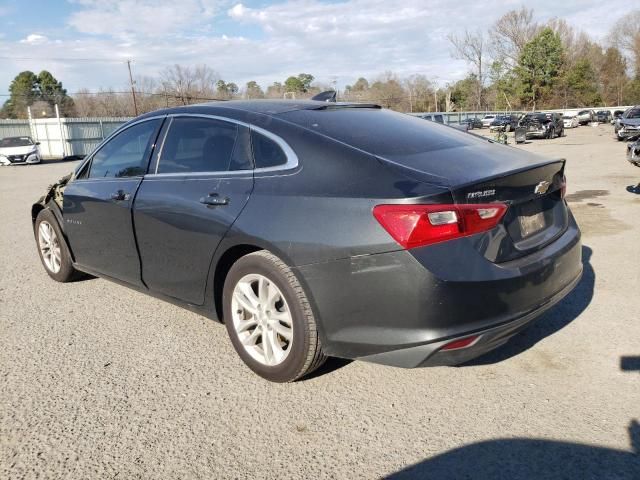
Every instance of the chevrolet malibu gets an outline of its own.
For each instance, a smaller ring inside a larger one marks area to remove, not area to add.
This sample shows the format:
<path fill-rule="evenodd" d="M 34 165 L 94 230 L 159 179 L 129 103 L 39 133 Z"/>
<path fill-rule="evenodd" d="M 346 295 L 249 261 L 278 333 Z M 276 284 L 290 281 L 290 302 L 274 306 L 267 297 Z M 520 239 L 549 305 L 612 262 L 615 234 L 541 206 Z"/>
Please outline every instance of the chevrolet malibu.
<path fill-rule="evenodd" d="M 582 273 L 580 231 L 565 201 L 565 162 L 561 159 L 546 159 L 445 126 L 370 105 L 308 101 L 232 101 L 155 111 L 134 119 L 110 136 L 71 173 L 50 187 L 31 212 L 38 251 L 47 274 L 62 283 L 87 273 L 105 278 L 224 322 L 233 346 L 244 362 L 256 373 L 275 382 L 294 381 L 317 368 L 329 355 L 404 367 L 460 364 L 499 346 L 570 292 Z"/>

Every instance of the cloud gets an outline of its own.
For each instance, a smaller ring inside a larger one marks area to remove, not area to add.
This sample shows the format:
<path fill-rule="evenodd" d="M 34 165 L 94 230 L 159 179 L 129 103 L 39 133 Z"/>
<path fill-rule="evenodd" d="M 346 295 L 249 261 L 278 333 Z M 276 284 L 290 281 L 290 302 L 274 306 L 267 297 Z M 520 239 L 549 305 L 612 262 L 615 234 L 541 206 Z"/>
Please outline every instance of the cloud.
<path fill-rule="evenodd" d="M 97 34 L 122 38 L 138 38 L 161 37 L 175 34 L 194 26 L 199 26 L 211 20 L 218 11 L 220 4 L 226 4 L 221 0 L 122 0 L 116 1 L 94 0 L 75 0 L 80 10 L 71 14 L 68 24 L 80 32 L 88 34 Z"/>
<path fill-rule="evenodd" d="M 67 18 L 68 30 L 59 29 L 31 34 L 50 37 L 36 45 L 37 38 L 0 42 L 0 56 L 35 57 L 46 60 L 32 61 L 4 61 L 0 74 L 0 85 L 7 85 L 19 70 L 49 68 L 71 92 L 83 87 L 94 90 L 103 87 L 123 88 L 128 80 L 125 59 L 133 59 L 134 75 L 157 76 L 160 71 L 173 64 L 192 65 L 204 63 L 220 73 L 223 79 L 242 85 L 251 79 L 265 86 L 303 72 L 311 73 L 321 82 L 328 83 L 336 77 L 339 87 L 352 83 L 361 76 L 371 79 L 386 71 L 392 71 L 402 76 L 422 74 L 442 85 L 463 78 L 470 68 L 465 63 L 451 58 L 447 34 L 463 32 L 465 28 L 485 30 L 507 10 L 520 7 L 520 1 L 510 0 L 488 7 L 482 2 L 467 0 L 343 0 L 339 2 L 312 0 L 278 0 L 267 6 L 223 0 L 112 0 L 74 0 L 74 12 Z M 587 30 L 590 34 L 604 35 L 619 15 L 607 15 L 607 11 L 625 12 L 627 0 L 610 0 L 605 4 L 598 0 L 582 0 L 579 6 L 572 2 L 559 3 L 555 0 L 537 0 L 535 16 L 541 22 L 555 16 L 564 18 L 576 28 Z M 81 61 L 59 61 L 54 59 L 68 57 L 85 59 Z"/>
<path fill-rule="evenodd" d="M 37 45 L 42 44 L 48 41 L 48 39 L 46 36 L 38 34 L 30 34 L 25 38 L 19 41 L 22 43 L 32 45 Z"/>

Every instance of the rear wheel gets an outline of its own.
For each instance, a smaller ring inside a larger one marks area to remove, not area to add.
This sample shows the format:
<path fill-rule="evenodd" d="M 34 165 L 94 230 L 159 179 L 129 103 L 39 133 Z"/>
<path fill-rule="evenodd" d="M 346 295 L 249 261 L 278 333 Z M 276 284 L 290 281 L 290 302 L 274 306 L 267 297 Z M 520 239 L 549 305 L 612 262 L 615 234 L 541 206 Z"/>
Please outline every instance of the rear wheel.
<path fill-rule="evenodd" d="M 326 359 L 323 353 L 314 316 L 305 293 L 293 272 L 276 256 L 266 251 L 259 251 L 242 257 L 231 268 L 226 278 L 223 293 L 223 315 L 228 333 L 234 347 L 241 358 L 254 372 L 268 380 L 276 382 L 290 382 L 298 379 L 318 368 Z"/>
<path fill-rule="evenodd" d="M 45 208 L 38 215 L 36 219 L 34 231 L 38 248 L 39 256 L 46 271 L 50 277 L 59 282 L 67 282 L 76 278 L 80 274 L 73 267 L 71 256 L 55 216 L 50 210 Z"/>

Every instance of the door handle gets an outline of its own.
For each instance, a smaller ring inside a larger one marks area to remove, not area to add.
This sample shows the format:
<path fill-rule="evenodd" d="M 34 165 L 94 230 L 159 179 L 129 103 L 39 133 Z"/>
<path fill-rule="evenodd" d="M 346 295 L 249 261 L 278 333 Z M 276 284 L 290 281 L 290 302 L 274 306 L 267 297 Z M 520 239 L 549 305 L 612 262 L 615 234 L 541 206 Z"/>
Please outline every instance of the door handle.
<path fill-rule="evenodd" d="M 130 195 L 122 190 L 118 190 L 118 191 L 111 194 L 110 196 L 112 200 L 117 201 L 124 201 L 129 199 Z"/>
<path fill-rule="evenodd" d="M 221 197 L 216 193 L 212 193 L 207 196 L 200 198 L 199 202 L 208 206 L 224 206 L 229 204 L 229 198 L 225 197 Z"/>

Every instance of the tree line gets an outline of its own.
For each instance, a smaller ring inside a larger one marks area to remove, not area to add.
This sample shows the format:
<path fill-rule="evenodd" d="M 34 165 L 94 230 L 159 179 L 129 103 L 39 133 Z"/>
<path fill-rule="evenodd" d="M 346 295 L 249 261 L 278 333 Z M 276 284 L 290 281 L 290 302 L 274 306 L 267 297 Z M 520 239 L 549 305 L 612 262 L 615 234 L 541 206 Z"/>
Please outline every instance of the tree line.
<path fill-rule="evenodd" d="M 427 73 L 401 77 L 389 71 L 370 79 L 361 77 L 338 93 L 339 100 L 375 103 L 399 111 L 526 110 L 640 104 L 640 9 L 627 13 L 616 22 L 602 44 L 596 41 L 586 32 L 576 30 L 564 20 L 556 18 L 544 23 L 536 22 L 533 10 L 524 7 L 504 13 L 487 31 L 469 31 L 448 37 L 452 56 L 468 63 L 470 70 L 465 79 L 438 85 Z M 241 85 L 226 81 L 213 69 L 204 64 L 192 66 L 175 65 L 164 69 L 155 77 L 137 77 L 133 85 L 116 90 L 109 88 L 93 92 L 83 88 L 70 96 L 60 82 L 45 70 L 36 75 L 29 71 L 19 73 L 9 87 L 9 98 L 4 104 L 0 113 L 3 118 L 25 118 L 30 105 L 33 116 L 50 116 L 56 103 L 64 116 L 128 116 L 162 108 L 216 100 L 278 98 L 308 98 L 322 91 L 333 89 L 331 85 L 318 82 L 312 74 L 302 73 L 274 82 L 265 89 L 254 80 Z"/>

